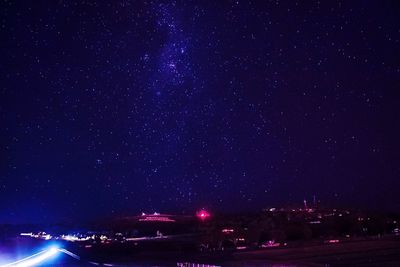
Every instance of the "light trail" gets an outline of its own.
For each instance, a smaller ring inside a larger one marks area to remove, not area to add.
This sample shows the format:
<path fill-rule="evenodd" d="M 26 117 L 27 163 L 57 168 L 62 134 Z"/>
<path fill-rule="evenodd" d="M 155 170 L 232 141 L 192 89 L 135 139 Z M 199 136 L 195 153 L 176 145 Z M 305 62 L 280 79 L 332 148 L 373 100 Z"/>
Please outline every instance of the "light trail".
<path fill-rule="evenodd" d="M 77 255 L 65 249 L 60 249 L 55 247 L 51 247 L 51 248 L 44 250 L 27 257 L 8 264 L 2 265 L 0 267 L 29 267 L 37 265 L 51 258 L 57 256 L 55 255 L 61 252 L 77 260 L 81 260 L 81 258 Z M 103 266 L 119 266 L 117 265 L 104 263 L 90 262 L 91 261 L 87 262 L 94 265 Z"/>
<path fill-rule="evenodd" d="M 80 260 L 80 257 L 77 255 L 67 250 L 63 249 L 59 249 L 59 251 L 78 260 Z"/>
<path fill-rule="evenodd" d="M 15 266 L 17 264 L 23 261 L 25 261 L 29 259 L 37 256 L 44 253 L 46 251 L 42 251 L 40 252 L 39 252 L 23 259 L 10 263 L 3 265 L 0 266 L 1 267 Z"/>
<path fill-rule="evenodd" d="M 10 266 L 17 267 L 27 267 L 34 266 L 56 255 L 59 251 L 57 248 L 53 247 L 52 248 L 45 250 L 25 258 L 8 264 L 0 266 L 1 267 L 6 267 Z"/>

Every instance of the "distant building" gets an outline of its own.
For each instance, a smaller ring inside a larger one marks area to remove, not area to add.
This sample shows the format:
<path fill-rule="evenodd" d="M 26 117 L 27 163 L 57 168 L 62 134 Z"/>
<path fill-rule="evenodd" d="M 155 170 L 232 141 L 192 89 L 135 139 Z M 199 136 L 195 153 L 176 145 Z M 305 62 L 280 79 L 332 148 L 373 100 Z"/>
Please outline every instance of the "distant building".
<path fill-rule="evenodd" d="M 138 219 L 139 222 L 176 222 L 176 218 L 175 220 L 172 215 L 162 214 L 156 212 L 152 214 L 148 214 L 142 213 L 142 214 Z"/>

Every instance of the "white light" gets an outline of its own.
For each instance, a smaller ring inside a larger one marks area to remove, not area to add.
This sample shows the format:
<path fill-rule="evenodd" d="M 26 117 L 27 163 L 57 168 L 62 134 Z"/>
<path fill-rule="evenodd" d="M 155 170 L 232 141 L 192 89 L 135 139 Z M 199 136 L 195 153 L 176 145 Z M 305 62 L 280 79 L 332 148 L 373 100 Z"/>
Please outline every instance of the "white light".
<path fill-rule="evenodd" d="M 50 248 L 49 250 L 38 256 L 33 258 L 26 261 L 24 261 L 16 265 L 16 266 L 21 267 L 26 267 L 33 266 L 42 262 L 53 256 L 58 253 L 58 249 L 53 247 L 54 248 Z"/>
<path fill-rule="evenodd" d="M 31 236 L 34 234 L 30 232 L 31 233 L 20 233 L 21 236 Z"/>
<path fill-rule="evenodd" d="M 22 267 L 28 267 L 36 265 L 46 260 L 51 257 L 56 255 L 59 251 L 57 247 L 51 247 L 50 249 L 42 251 L 38 253 L 28 257 L 9 264 L 3 265 L 1 267 L 11 266 Z"/>
<path fill-rule="evenodd" d="M 76 241 L 86 241 L 90 239 L 90 237 L 86 236 L 88 237 L 83 237 L 81 238 L 77 236 L 73 235 L 63 235 L 62 234 L 61 239 L 65 239 L 64 240 L 73 242 Z"/>
<path fill-rule="evenodd" d="M 45 235 L 42 237 L 46 240 L 49 240 L 53 237 L 49 234 Z"/>

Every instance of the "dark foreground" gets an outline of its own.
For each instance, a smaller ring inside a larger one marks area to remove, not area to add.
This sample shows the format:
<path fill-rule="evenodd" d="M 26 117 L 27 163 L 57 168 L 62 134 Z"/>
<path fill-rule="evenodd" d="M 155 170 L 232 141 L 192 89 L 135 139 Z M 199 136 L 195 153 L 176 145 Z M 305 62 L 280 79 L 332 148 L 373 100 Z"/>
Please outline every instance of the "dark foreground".
<path fill-rule="evenodd" d="M 360 241 L 326 245 L 299 247 L 295 248 L 251 251 L 243 252 L 238 252 L 233 254 L 234 261 L 226 262 L 227 266 L 241 266 L 241 264 L 247 266 L 262 266 L 262 262 L 294 264 L 294 266 L 366 266 L 370 267 L 375 266 L 400 266 L 400 239 L 386 239 L 384 240 L 378 240 Z"/>
<path fill-rule="evenodd" d="M 107 249 L 81 255 L 81 260 L 74 259 L 62 253 L 55 258 L 39 266 L 152 266 L 179 266 L 178 263 L 189 263 L 207 264 L 210 266 L 257 266 L 273 267 L 327 266 L 363 266 L 367 267 L 378 266 L 400 266 L 400 239 L 397 237 L 388 237 L 373 240 L 351 241 L 333 244 L 299 244 L 294 247 L 280 248 L 270 248 L 254 250 L 240 251 L 230 251 L 211 253 L 202 253 L 166 252 L 156 252 L 144 251 L 137 253 L 132 253 L 117 255 L 114 253 L 110 253 Z M 30 244 L 31 248 L 25 250 L 18 248 L 19 257 L 29 255 L 29 251 L 36 251 L 33 247 L 34 244 Z M 3 246 L 3 250 L 0 254 L 0 258 L 5 259 L 5 254 L 11 261 L 12 248 L 6 253 Z M 68 247 L 69 251 L 79 254 L 79 251 L 74 251 L 73 247 Z M 198 266 L 196 265 L 182 265 L 185 266 Z M 0 265 L 7 263 L 2 261 Z"/>

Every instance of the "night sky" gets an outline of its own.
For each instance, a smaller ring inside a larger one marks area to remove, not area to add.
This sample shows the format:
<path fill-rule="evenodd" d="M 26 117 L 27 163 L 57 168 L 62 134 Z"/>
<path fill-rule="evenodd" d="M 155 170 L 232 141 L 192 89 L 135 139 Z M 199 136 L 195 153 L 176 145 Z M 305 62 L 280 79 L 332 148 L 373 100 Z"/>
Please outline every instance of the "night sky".
<path fill-rule="evenodd" d="M 302 204 L 304 197 L 311 201 L 314 194 L 325 205 L 400 211 L 400 4 L 395 1 L 172 1 L 60 1 L 0 1 L 0 223 L 57 222 L 134 215 L 144 211 L 194 214 L 197 209 L 206 208 L 213 212 L 257 210 L 274 205 Z"/>

